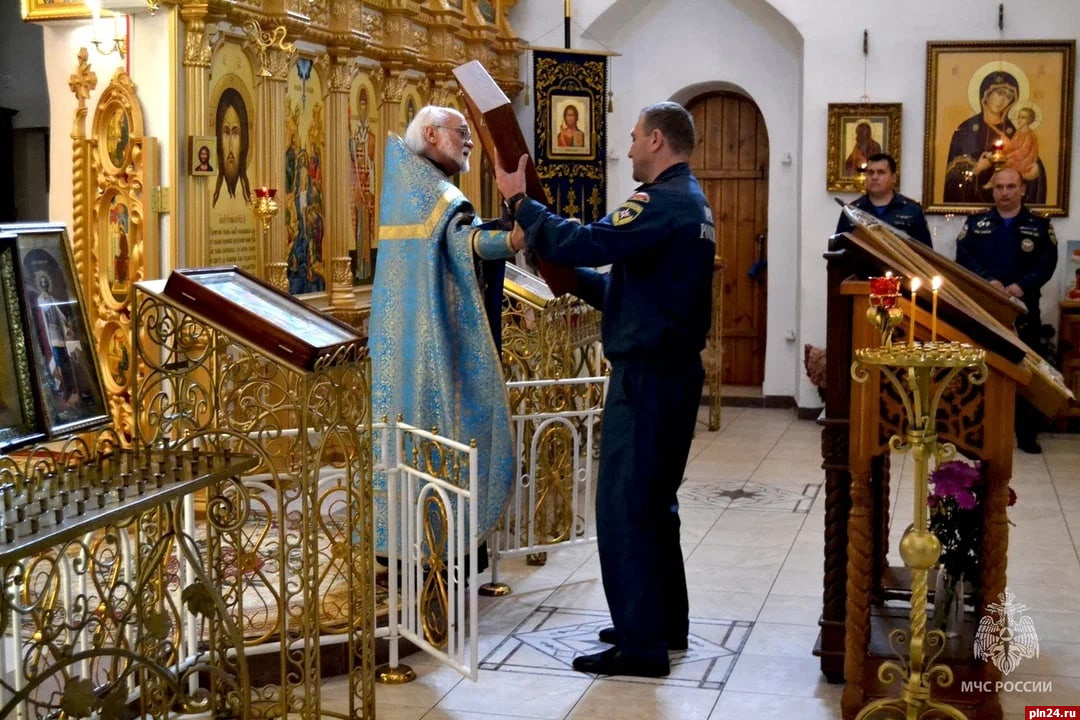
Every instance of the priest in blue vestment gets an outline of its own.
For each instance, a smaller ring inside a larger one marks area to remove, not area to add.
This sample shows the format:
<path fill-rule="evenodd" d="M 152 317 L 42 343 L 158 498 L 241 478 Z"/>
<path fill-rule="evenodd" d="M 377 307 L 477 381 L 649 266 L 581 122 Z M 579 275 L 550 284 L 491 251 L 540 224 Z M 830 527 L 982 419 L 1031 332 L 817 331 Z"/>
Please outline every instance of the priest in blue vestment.
<path fill-rule="evenodd" d="M 436 427 L 440 435 L 467 444 L 475 440 L 478 458 L 477 528 L 481 540 L 494 528 L 508 500 L 516 470 L 510 412 L 499 352 L 504 261 L 514 255 L 507 230 L 497 221 L 481 225 L 472 204 L 450 180 L 455 174 L 467 172 L 474 143 L 465 116 L 450 107 L 426 106 L 415 115 L 402 138 L 391 134 L 387 141 L 380 208 L 379 242 L 369 329 L 372 370 L 372 418 L 401 418 L 405 423 L 427 430 Z M 376 553 L 386 555 L 388 546 L 385 474 L 375 474 Z"/>

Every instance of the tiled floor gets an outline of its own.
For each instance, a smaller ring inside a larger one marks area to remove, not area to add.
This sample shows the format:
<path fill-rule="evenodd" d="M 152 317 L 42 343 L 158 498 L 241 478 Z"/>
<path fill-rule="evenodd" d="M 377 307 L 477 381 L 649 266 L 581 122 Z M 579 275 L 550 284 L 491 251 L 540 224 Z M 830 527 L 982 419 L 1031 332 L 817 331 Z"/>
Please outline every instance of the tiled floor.
<path fill-rule="evenodd" d="M 672 675 L 662 680 L 592 677 L 570 669 L 574 655 L 603 648 L 594 637 L 608 619 L 594 546 L 550 553 L 545 567 L 527 566 L 523 560 L 503 560 L 500 578 L 515 588 L 511 597 L 481 599 L 479 682 L 471 682 L 417 654 L 403 659 L 418 675 L 416 682 L 399 686 L 377 686 L 376 707 L 379 720 L 639 719 L 716 720 L 723 718 L 838 718 L 841 686 L 826 683 L 811 652 L 816 637 L 822 590 L 823 504 L 819 427 L 787 410 L 724 408 L 721 431 L 709 432 L 699 425 L 682 491 L 683 544 L 691 602 L 691 639 L 688 651 L 672 654 Z M 1016 454 L 1013 485 L 1020 499 L 1010 512 L 1009 588 L 1027 607 L 1041 641 L 1039 658 L 1026 660 L 1007 679 L 1052 682 L 1052 692 L 1033 696 L 1012 692 L 1001 695 L 1007 719 L 1021 718 L 1025 704 L 1080 705 L 1080 435 L 1042 436 L 1043 456 Z M 911 466 L 906 455 L 892 461 L 896 488 L 894 529 L 898 537 L 911 518 Z"/>

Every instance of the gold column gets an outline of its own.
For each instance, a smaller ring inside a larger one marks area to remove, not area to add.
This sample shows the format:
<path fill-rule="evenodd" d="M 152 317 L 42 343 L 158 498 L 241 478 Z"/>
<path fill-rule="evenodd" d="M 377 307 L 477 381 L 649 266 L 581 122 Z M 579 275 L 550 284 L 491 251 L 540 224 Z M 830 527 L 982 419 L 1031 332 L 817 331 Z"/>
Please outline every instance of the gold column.
<path fill-rule="evenodd" d="M 353 236 L 350 209 L 351 184 L 349 175 L 348 120 L 349 92 L 358 67 L 346 58 L 332 53 L 329 68 L 329 95 L 327 99 L 327 123 L 326 150 L 324 163 L 328 187 L 334 199 L 326 205 L 326 237 L 324 241 L 324 256 L 329 258 L 330 275 L 327 284 L 330 307 L 342 308 L 355 307 L 347 239 Z"/>
<path fill-rule="evenodd" d="M 720 430 L 721 423 L 723 360 L 723 280 L 726 260 L 718 255 L 714 257 L 712 324 L 709 340 L 709 360 L 706 379 L 708 388 L 709 408 L 708 430 L 713 431 Z"/>
<path fill-rule="evenodd" d="M 283 192 L 285 157 L 285 124 L 279 120 L 285 117 L 285 101 L 289 69 L 296 55 L 295 45 L 284 42 L 286 28 L 277 26 L 272 33 L 264 32 L 256 22 L 249 21 L 243 26 L 248 37 L 244 44 L 258 59 L 258 116 L 256 146 L 256 175 L 252 180 L 255 185 L 275 188 Z M 276 264 L 284 273 L 285 251 L 285 232 L 283 215 L 279 214 L 272 218 L 256 249 L 256 266 L 264 269 L 264 278 L 271 280 L 269 267 Z"/>
<path fill-rule="evenodd" d="M 394 70 L 372 75 L 378 97 L 380 108 L 380 126 L 385 134 L 393 133 L 402 134 L 404 129 L 399 127 L 401 115 L 401 107 L 407 82 L 406 77 L 399 71 Z M 376 165 L 380 187 L 382 182 L 382 173 L 385 162 L 386 142 L 377 142 Z M 379 222 L 379 202 L 376 202 L 376 212 L 375 223 Z M 378 250 L 378 232 L 376 229 L 375 240 L 375 249 Z"/>
<path fill-rule="evenodd" d="M 78 55 L 78 69 L 70 76 L 69 87 L 76 97 L 77 105 L 71 134 L 73 171 L 73 212 L 72 243 L 77 275 L 87 297 L 91 297 L 89 290 L 95 285 L 90 260 L 92 198 L 90 188 L 92 180 L 90 151 L 86 136 L 87 100 L 97 85 L 97 75 L 89 68 L 87 48 L 80 48 Z"/>
<path fill-rule="evenodd" d="M 181 6 L 180 15 L 185 27 L 183 64 L 184 84 L 184 100 L 180 103 L 184 108 L 183 126 L 190 135 L 210 135 L 206 103 L 209 96 L 209 80 L 212 51 L 210 40 L 206 30 L 206 6 Z M 179 259 L 179 242 L 182 237 L 185 245 L 184 265 L 203 266 L 210 262 L 209 236 L 210 178 L 183 173 L 177 173 L 185 179 L 184 212 L 180 214 L 178 225 L 180 231 L 173 245 L 173 256 L 169 265 L 173 268 Z"/>

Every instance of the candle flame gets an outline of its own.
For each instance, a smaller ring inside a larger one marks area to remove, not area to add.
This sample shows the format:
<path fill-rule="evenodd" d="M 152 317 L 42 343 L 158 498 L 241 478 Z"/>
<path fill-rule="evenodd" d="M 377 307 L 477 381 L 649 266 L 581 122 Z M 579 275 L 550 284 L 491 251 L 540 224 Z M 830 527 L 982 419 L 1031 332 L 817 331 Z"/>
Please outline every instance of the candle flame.
<path fill-rule="evenodd" d="M 917 292 L 921 284 L 920 278 L 912 278 L 910 286 L 912 293 Z"/>
<path fill-rule="evenodd" d="M 943 280 L 941 276 L 933 276 L 931 283 L 932 291 L 937 292 L 943 284 Z"/>

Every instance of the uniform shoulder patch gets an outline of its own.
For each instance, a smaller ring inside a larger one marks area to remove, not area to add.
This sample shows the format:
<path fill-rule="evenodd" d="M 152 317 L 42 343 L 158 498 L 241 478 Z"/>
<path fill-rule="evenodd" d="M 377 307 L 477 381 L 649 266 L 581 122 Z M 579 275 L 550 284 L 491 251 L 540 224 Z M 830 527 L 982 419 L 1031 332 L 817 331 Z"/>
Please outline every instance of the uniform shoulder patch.
<path fill-rule="evenodd" d="M 1048 225 L 1048 235 L 1050 240 L 1055 247 L 1058 243 L 1054 229 L 1052 225 Z"/>
<path fill-rule="evenodd" d="M 628 201 L 634 201 L 642 203 L 647 203 L 650 201 L 650 197 L 647 192 L 639 191 L 631 195 Z"/>
<path fill-rule="evenodd" d="M 963 240 L 966 236 L 968 232 L 968 224 L 965 222 L 958 237 L 957 238 L 957 242 Z"/>
<path fill-rule="evenodd" d="M 629 224 L 639 216 L 643 210 L 643 206 L 636 202 L 632 202 L 628 200 L 618 207 L 612 214 L 612 225 L 619 226 Z"/>

